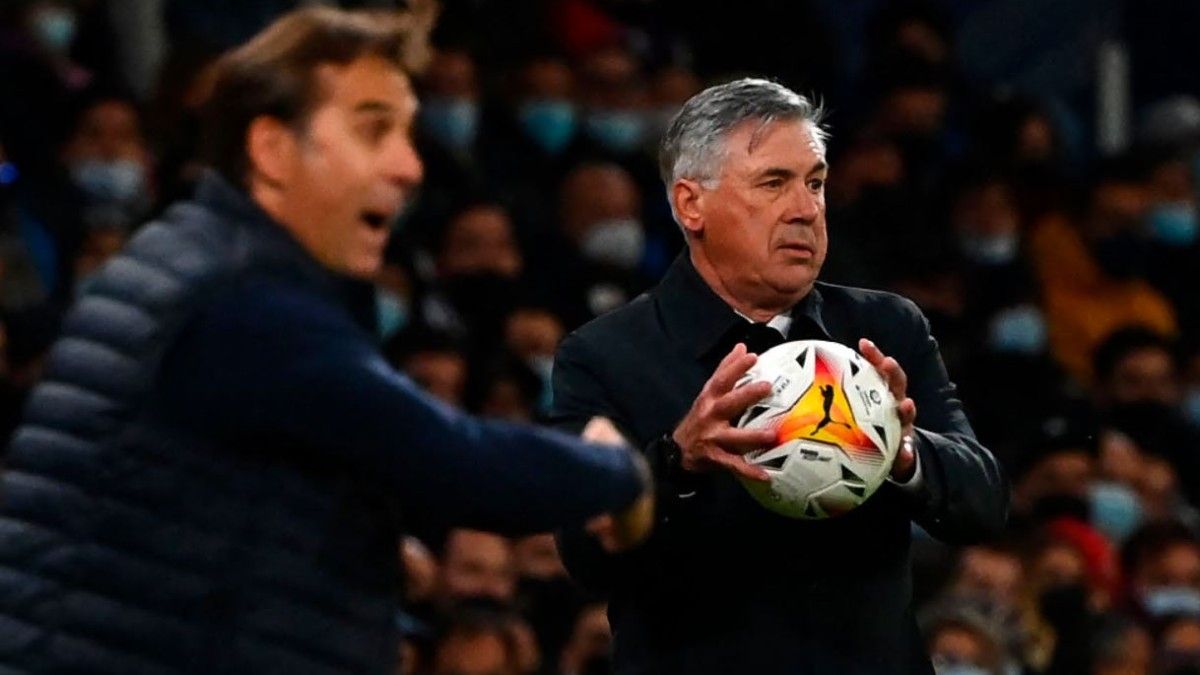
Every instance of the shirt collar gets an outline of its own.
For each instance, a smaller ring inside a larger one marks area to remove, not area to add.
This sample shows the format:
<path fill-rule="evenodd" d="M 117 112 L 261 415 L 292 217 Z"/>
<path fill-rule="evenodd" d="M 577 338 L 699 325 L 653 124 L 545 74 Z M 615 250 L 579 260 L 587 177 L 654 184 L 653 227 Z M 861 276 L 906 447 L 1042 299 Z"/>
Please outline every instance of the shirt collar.
<path fill-rule="evenodd" d="M 717 347 L 729 332 L 747 319 L 740 315 L 714 292 L 695 269 L 686 248 L 673 263 L 652 294 L 661 312 L 667 332 L 672 339 L 684 344 L 693 357 L 699 358 Z M 816 286 L 787 313 L 776 317 L 767 323 L 777 330 L 783 327 L 789 340 L 812 336 L 812 327 L 826 340 L 829 334 L 821 314 L 822 298 Z"/>

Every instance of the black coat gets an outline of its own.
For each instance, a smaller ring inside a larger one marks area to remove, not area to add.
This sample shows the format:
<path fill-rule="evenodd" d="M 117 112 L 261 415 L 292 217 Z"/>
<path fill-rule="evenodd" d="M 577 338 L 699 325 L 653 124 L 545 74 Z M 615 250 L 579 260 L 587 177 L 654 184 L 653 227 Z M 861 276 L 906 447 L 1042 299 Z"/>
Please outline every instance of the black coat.
<path fill-rule="evenodd" d="M 921 313 L 912 302 L 892 294 L 820 283 L 794 310 L 790 339 L 827 338 L 856 348 L 859 337 L 868 337 L 904 367 L 918 412 L 916 444 L 926 487 L 918 498 L 887 482 L 867 503 L 845 516 L 823 521 L 790 520 L 761 508 L 728 473 L 692 475 L 693 496 L 681 497 L 679 486 L 663 483 L 659 524 L 649 544 L 617 558 L 608 557 L 582 532 L 564 532 L 559 540 L 568 569 L 584 584 L 609 593 L 617 673 L 871 674 L 932 672 L 913 614 L 909 552 L 912 520 L 943 541 L 966 544 L 984 539 L 1003 529 L 1008 505 L 1008 485 L 993 455 L 976 440 Z M 554 369 L 553 421 L 564 428 L 577 428 L 595 413 L 610 416 L 656 464 L 661 445 L 654 440 L 674 429 L 721 358 L 731 349 L 746 325 L 704 282 L 684 254 L 652 292 L 572 333 L 560 347 Z"/>

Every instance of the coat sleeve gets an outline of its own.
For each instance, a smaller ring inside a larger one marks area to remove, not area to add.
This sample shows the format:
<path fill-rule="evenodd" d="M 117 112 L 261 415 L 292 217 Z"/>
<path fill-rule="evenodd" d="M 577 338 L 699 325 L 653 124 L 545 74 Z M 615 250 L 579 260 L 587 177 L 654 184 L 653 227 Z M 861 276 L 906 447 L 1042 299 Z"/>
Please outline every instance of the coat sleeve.
<path fill-rule="evenodd" d="M 551 426 L 575 433 L 593 416 L 600 415 L 608 417 L 620 426 L 621 420 L 597 372 L 600 365 L 590 353 L 585 338 L 576 333 L 567 337 L 561 344 L 556 354 L 552 375 L 553 396 L 550 415 Z M 593 592 L 606 593 L 611 586 L 617 568 L 638 555 L 637 550 L 617 555 L 608 554 L 592 537 L 579 527 L 568 527 L 555 534 L 560 553 L 567 570 L 575 580 Z"/>
<path fill-rule="evenodd" d="M 627 506 L 640 494 L 642 479 L 629 451 L 586 443 L 574 437 L 547 429 L 476 419 L 431 398 L 383 360 L 370 337 L 334 306 L 287 288 L 270 287 L 245 290 L 215 303 L 187 328 L 163 361 L 162 386 L 168 409 L 182 413 L 180 417 L 202 420 L 206 431 L 243 447 L 265 442 L 309 457 L 307 461 L 346 467 L 390 488 L 404 510 L 431 524 L 473 527 L 512 534 L 548 531 Z"/>
<path fill-rule="evenodd" d="M 1009 483 L 999 463 L 992 453 L 977 440 L 949 377 L 927 320 L 913 302 L 905 300 L 905 319 L 899 324 L 906 327 L 908 349 L 896 355 L 908 377 L 908 394 L 916 403 L 917 415 L 914 442 L 921 463 L 925 486 L 923 493 L 913 496 L 915 520 L 930 534 L 946 543 L 967 544 L 998 536 L 1006 524 L 1009 501 Z"/>

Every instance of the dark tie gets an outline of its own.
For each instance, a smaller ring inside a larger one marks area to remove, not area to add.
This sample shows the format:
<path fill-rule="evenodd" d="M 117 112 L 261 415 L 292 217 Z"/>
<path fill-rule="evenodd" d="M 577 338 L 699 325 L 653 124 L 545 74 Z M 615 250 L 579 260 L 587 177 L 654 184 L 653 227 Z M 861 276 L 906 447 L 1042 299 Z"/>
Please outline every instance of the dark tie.
<path fill-rule="evenodd" d="M 762 354 L 770 348 L 785 342 L 784 336 L 777 330 L 764 323 L 748 323 L 743 334 L 743 341 L 751 353 Z"/>

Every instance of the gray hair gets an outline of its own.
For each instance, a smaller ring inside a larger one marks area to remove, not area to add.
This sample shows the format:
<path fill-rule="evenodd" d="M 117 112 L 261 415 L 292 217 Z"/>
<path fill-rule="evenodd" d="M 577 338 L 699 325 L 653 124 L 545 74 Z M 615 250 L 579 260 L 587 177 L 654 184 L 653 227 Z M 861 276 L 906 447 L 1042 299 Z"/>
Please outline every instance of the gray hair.
<path fill-rule="evenodd" d="M 666 186 L 669 201 L 672 185 L 682 177 L 697 180 L 710 189 L 715 185 L 720 173 L 720 166 L 726 155 L 726 141 L 729 133 L 744 122 L 756 120 L 760 124 L 751 142 L 755 142 L 760 131 L 774 121 L 799 119 L 810 123 L 814 141 L 824 148 L 829 133 L 822 127 L 825 109 L 777 82 L 756 78 L 742 78 L 708 88 L 690 98 L 672 119 L 660 143 L 659 154 L 660 175 Z"/>

